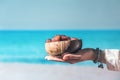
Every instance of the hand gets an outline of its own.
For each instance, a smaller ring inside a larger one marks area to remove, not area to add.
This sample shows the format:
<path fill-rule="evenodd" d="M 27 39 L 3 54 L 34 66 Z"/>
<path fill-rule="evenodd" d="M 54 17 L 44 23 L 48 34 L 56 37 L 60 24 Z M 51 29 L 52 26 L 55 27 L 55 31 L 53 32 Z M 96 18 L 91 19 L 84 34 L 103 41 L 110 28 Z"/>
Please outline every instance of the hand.
<path fill-rule="evenodd" d="M 91 48 L 87 48 L 85 49 L 80 50 L 76 53 L 67 53 L 69 52 L 65 53 L 64 53 L 60 56 L 46 56 L 45 58 L 48 60 L 52 60 L 62 62 L 67 62 L 72 64 L 75 63 L 88 60 L 94 60 L 95 58 L 95 50 Z"/>

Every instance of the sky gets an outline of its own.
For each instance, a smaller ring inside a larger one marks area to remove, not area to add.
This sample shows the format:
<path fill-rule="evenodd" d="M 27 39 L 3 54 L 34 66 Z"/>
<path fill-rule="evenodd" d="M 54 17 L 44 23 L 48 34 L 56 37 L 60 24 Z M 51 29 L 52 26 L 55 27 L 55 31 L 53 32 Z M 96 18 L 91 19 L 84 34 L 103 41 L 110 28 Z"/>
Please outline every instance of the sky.
<path fill-rule="evenodd" d="M 76 29 L 74 30 L 83 29 L 120 29 L 120 0 L 0 0 L 0 30 L 61 30 L 71 29 L 70 30 Z"/>

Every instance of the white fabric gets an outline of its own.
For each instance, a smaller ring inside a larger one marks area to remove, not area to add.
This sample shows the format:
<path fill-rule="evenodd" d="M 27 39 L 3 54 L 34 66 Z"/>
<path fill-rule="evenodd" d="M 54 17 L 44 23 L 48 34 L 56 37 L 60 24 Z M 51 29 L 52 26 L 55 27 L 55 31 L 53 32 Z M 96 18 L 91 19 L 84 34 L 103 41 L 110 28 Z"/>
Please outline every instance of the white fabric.
<path fill-rule="evenodd" d="M 120 50 L 116 49 L 105 49 L 105 56 L 107 68 L 110 70 L 116 71 L 120 71 Z"/>

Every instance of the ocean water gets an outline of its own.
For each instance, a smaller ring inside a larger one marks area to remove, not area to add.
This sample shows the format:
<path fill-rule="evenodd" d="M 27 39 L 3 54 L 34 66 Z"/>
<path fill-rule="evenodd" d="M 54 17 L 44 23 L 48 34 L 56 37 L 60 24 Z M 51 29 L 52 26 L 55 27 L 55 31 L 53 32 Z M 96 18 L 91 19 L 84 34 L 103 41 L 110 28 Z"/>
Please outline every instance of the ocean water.
<path fill-rule="evenodd" d="M 67 63 L 58 62 L 52 61 L 48 61 L 43 58 L 47 55 L 47 54 L 45 50 L 45 46 L 44 46 L 46 39 L 51 38 L 55 35 L 60 34 L 68 35 L 69 36 L 79 38 L 83 40 L 83 47 L 81 48 L 95 48 L 99 47 L 101 49 L 120 49 L 120 30 L 72 30 L 62 30 L 64 31 L 56 30 L 45 30 L 47 31 L 42 30 L 40 31 L 0 31 L 0 62 L 16 63 L 22 63 L 39 64 L 61 64 L 70 65 Z M 85 62 L 77 63 L 77 65 L 94 65 L 92 61 L 87 61 Z"/>

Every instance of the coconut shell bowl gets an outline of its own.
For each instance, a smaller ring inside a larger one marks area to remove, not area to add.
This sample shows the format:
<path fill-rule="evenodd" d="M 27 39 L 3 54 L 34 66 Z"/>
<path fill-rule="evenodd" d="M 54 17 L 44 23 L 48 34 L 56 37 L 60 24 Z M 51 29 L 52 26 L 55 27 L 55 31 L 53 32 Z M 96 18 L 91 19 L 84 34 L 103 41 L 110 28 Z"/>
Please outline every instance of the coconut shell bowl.
<path fill-rule="evenodd" d="M 75 53 L 82 48 L 82 40 L 77 38 L 72 38 L 65 35 L 58 35 L 54 36 L 52 39 L 48 39 L 45 44 L 45 49 L 48 54 L 54 56 L 60 55 L 66 52 L 73 53 Z"/>

